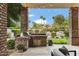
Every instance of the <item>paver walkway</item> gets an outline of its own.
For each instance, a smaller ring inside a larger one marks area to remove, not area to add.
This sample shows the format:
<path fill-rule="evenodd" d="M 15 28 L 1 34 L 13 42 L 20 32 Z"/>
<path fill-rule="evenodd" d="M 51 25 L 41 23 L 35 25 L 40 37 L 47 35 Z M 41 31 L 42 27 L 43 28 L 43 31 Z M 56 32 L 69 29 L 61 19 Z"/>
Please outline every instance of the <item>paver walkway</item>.
<path fill-rule="evenodd" d="M 58 48 L 64 46 L 62 45 L 52 45 L 54 46 L 46 47 L 40 47 L 30 48 L 26 51 L 22 53 L 17 53 L 17 51 L 16 51 L 9 56 L 52 56 L 50 54 L 51 50 L 55 49 L 53 48 Z M 76 50 L 77 52 L 77 56 L 79 56 L 79 46 L 75 46 L 67 45 L 63 45 L 67 47 L 65 48 L 68 48 L 68 50 Z M 73 53 L 70 54 L 73 55 Z"/>
<path fill-rule="evenodd" d="M 25 52 L 21 53 L 17 53 L 17 51 L 11 54 L 11 56 L 50 56 L 48 49 L 48 47 L 36 47 L 34 48 L 30 48 Z"/>

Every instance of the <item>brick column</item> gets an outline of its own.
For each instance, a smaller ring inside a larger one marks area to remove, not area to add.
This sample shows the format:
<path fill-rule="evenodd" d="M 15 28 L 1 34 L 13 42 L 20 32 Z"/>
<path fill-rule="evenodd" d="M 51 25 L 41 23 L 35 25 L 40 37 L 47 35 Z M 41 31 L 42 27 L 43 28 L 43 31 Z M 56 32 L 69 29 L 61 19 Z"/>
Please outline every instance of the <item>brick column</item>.
<path fill-rule="evenodd" d="M 2 56 L 7 55 L 6 46 L 7 33 L 7 4 L 1 3 L 0 4 L 0 57 L 2 55 L 4 55 Z"/>
<path fill-rule="evenodd" d="M 21 30 L 22 32 L 26 32 L 28 28 L 28 8 L 26 8 L 22 7 L 21 12 Z"/>
<path fill-rule="evenodd" d="M 71 7 L 71 13 L 72 25 L 72 45 L 79 45 L 79 41 L 78 32 L 78 7 Z"/>

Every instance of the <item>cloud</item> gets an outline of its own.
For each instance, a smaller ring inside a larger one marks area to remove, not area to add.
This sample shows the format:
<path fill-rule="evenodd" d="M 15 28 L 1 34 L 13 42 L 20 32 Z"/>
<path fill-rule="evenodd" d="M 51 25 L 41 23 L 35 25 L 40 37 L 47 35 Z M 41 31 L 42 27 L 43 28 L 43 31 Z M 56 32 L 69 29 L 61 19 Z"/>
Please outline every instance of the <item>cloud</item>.
<path fill-rule="evenodd" d="M 35 21 L 35 23 L 40 24 L 47 24 L 47 21 L 46 20 L 38 19 Z"/>
<path fill-rule="evenodd" d="M 29 17 L 34 17 L 36 15 L 30 14 L 29 13 Z"/>

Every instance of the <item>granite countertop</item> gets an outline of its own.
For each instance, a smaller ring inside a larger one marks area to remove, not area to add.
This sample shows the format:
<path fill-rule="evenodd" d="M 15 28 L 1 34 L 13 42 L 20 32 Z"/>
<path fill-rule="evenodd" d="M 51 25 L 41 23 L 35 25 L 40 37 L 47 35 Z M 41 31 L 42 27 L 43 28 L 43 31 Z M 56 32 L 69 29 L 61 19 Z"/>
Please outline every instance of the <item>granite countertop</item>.
<path fill-rule="evenodd" d="M 44 33 L 29 33 L 32 35 L 47 35 Z"/>

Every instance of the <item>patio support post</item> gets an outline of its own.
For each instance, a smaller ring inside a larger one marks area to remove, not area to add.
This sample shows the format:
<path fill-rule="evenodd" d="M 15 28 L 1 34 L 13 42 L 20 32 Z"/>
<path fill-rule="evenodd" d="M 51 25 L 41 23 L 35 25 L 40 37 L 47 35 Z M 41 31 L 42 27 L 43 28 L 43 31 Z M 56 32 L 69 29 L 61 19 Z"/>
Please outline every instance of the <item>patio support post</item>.
<path fill-rule="evenodd" d="M 71 14 L 72 26 L 72 45 L 79 45 L 79 41 L 78 34 L 78 7 L 71 7 Z"/>
<path fill-rule="evenodd" d="M 4 56 L 8 54 L 7 53 L 6 42 L 7 40 L 7 4 L 1 3 L 0 4 L 0 56 Z"/>
<path fill-rule="evenodd" d="M 21 10 L 21 31 L 23 32 L 27 32 L 28 28 L 28 8 L 22 7 Z"/>

